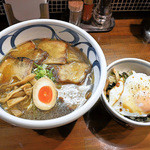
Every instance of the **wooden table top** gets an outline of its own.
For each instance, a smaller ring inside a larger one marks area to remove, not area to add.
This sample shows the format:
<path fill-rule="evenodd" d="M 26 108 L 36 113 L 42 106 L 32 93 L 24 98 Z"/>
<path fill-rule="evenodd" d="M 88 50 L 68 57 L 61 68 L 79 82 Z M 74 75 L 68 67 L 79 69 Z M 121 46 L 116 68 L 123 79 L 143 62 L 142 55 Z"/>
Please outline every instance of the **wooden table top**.
<path fill-rule="evenodd" d="M 0 150 L 24 149 L 31 150 L 29 149 L 44 150 L 46 149 L 51 150 L 91 150 L 124 149 L 150 149 L 150 127 L 141 127 L 131 128 L 123 126 L 113 120 L 111 116 L 107 112 L 99 100 L 97 104 L 87 113 L 82 117 L 70 124 L 57 128 L 50 129 L 44 130 L 36 130 L 26 129 L 14 126 L 7 123 L 0 119 Z M 103 33 L 90 33 L 94 38 L 100 45 L 105 55 L 108 64 L 118 59 L 126 57 L 133 57 L 140 58 L 145 60 L 150 61 L 150 44 L 146 44 L 143 40 L 141 36 L 141 19 L 124 19 L 122 20 L 116 20 L 115 22 L 116 24 L 114 28 L 111 32 Z"/>

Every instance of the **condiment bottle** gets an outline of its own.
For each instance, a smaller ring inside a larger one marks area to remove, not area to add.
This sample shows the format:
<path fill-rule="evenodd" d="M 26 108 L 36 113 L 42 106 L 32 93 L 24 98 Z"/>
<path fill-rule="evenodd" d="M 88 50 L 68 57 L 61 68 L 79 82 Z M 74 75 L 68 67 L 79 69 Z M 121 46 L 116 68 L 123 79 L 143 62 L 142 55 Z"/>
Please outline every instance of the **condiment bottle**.
<path fill-rule="evenodd" d="M 82 17 L 82 22 L 86 24 L 89 24 L 91 20 L 92 17 L 93 5 L 94 7 L 93 0 L 84 0 L 83 12 Z"/>
<path fill-rule="evenodd" d="M 81 19 L 82 15 L 83 5 L 83 1 L 70 1 L 69 0 L 68 5 L 70 12 L 69 22 L 75 25 L 80 26 Z"/>

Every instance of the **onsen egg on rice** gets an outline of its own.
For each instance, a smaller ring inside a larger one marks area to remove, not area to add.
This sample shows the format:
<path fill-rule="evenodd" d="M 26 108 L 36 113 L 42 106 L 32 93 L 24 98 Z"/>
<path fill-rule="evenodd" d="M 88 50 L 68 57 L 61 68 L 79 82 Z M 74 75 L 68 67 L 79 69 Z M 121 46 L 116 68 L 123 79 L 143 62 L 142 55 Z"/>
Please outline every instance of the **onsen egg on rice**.
<path fill-rule="evenodd" d="M 124 72 L 121 74 L 118 73 L 120 72 L 115 71 L 115 74 L 114 71 L 110 77 L 108 77 L 106 91 L 106 95 L 108 99 L 109 104 L 118 112 L 123 115 L 130 118 L 139 117 L 146 117 L 149 113 L 150 115 L 150 77 L 143 73 L 137 73 L 133 71 L 129 72 Z M 115 77 L 119 75 L 119 79 Z"/>

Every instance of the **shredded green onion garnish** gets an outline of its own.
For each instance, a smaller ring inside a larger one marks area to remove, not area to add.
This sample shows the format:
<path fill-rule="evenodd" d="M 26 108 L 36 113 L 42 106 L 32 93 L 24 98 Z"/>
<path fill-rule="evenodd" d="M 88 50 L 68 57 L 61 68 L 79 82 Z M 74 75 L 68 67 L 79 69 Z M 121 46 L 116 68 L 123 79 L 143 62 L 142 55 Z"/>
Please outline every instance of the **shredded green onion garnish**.
<path fill-rule="evenodd" d="M 54 68 L 49 69 L 51 70 L 47 69 L 46 69 L 48 65 L 44 64 L 42 65 L 38 65 L 35 63 L 33 64 L 37 67 L 32 71 L 36 74 L 36 77 L 34 78 L 39 79 L 42 77 L 46 77 L 50 78 L 53 82 L 56 82 L 56 80 L 53 74 Z"/>

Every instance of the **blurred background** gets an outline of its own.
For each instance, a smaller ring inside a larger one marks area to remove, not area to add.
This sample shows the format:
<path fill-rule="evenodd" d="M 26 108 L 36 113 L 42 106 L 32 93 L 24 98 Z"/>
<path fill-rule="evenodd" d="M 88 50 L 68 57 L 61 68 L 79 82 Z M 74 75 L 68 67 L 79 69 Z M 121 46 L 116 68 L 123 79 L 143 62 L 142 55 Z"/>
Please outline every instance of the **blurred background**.
<path fill-rule="evenodd" d="M 142 30 L 146 30 L 147 30 L 149 34 L 150 30 L 150 0 L 109 0 L 108 1 L 111 1 L 111 5 L 110 8 L 112 12 L 113 22 L 111 29 L 107 31 L 111 31 L 112 29 L 115 25 L 115 20 L 118 19 L 141 19 L 143 20 L 142 25 L 145 28 Z M 68 7 L 69 3 L 68 4 L 68 0 L 49 0 L 47 6 L 47 10 L 45 11 L 48 11 L 47 16 L 52 19 L 56 19 L 65 21 L 69 22 L 70 11 Z M 4 0 L 0 0 L 0 31 L 4 29 L 9 26 L 8 19 L 7 21 L 7 16 L 5 11 L 4 6 L 5 1 Z M 83 0 L 83 3 L 86 4 L 88 3 L 93 5 L 92 8 L 94 10 L 98 4 L 99 1 L 100 1 L 100 3 L 107 1 L 108 0 L 102 0 Z M 83 5 L 83 9 L 84 11 L 84 6 L 86 5 Z M 145 34 L 146 34 L 145 31 L 143 31 L 144 33 Z M 149 42 L 149 38 L 148 36 L 148 40 Z M 83 20 L 80 21 L 83 22 Z"/>
<path fill-rule="evenodd" d="M 146 17 L 150 16 L 150 0 L 111 0 L 111 7 L 113 14 L 114 17 L 116 18 L 139 17 Z M 49 10 L 50 18 L 57 19 L 61 20 L 68 21 L 69 17 L 68 0 L 51 0 L 48 2 L 49 6 Z M 3 5 L 3 0 L 0 0 L 0 17 L 4 19 L 4 20 L 6 19 L 5 12 Z M 94 0 L 93 2 L 95 7 L 98 2 L 98 0 Z M 0 23 L 2 21 L 1 19 Z"/>

